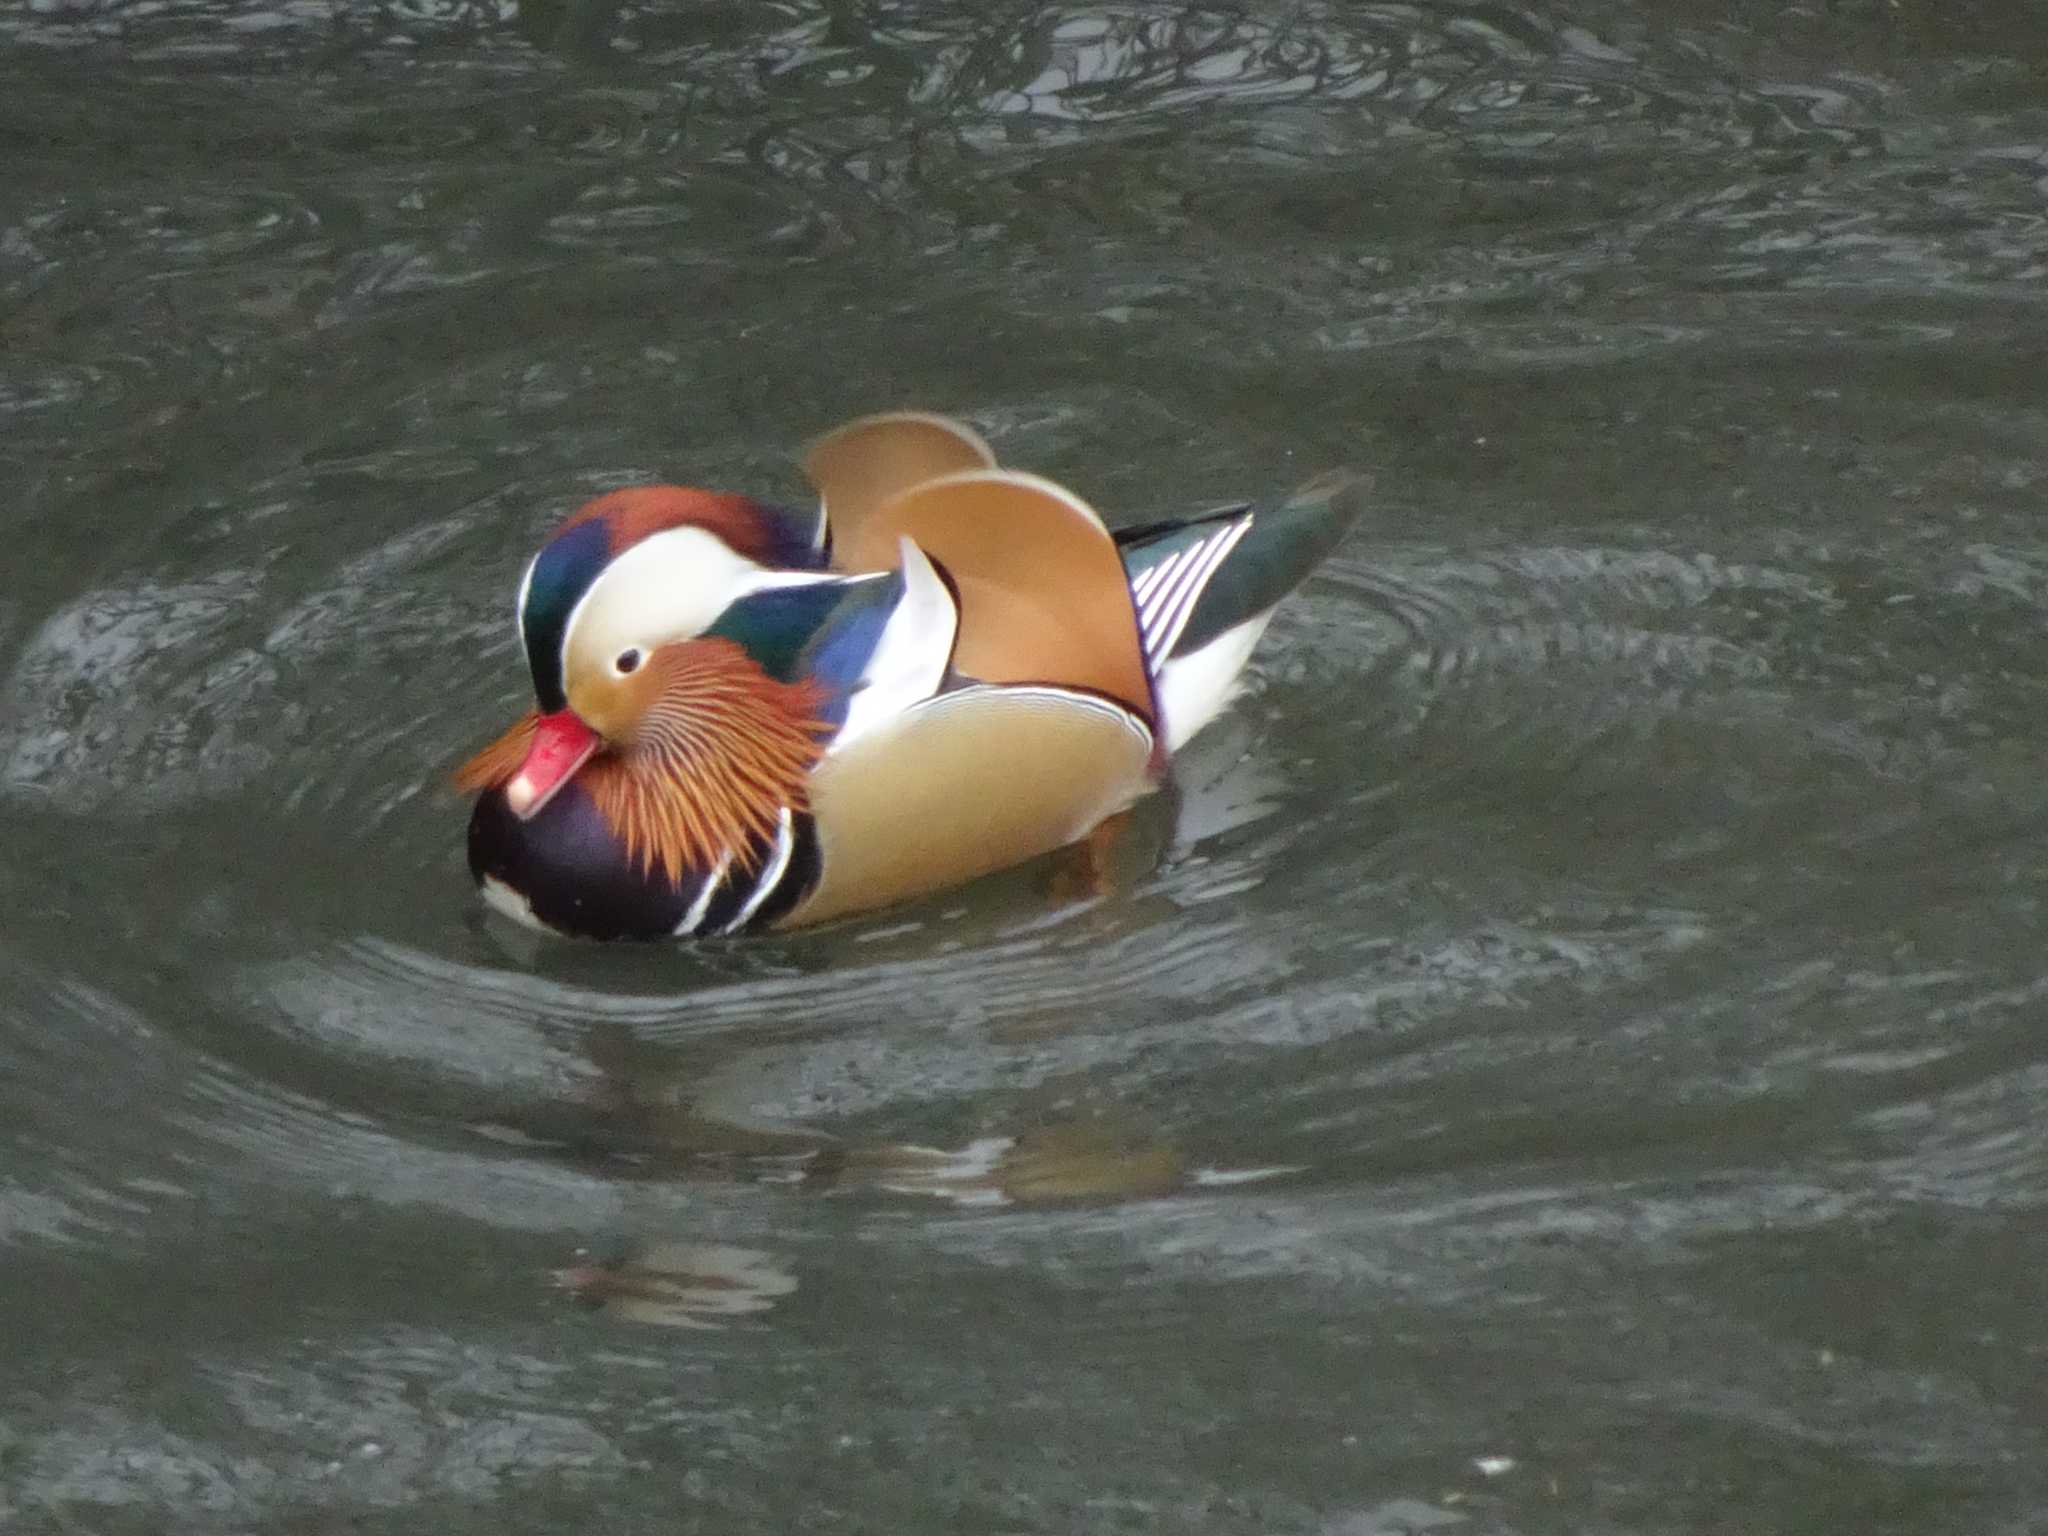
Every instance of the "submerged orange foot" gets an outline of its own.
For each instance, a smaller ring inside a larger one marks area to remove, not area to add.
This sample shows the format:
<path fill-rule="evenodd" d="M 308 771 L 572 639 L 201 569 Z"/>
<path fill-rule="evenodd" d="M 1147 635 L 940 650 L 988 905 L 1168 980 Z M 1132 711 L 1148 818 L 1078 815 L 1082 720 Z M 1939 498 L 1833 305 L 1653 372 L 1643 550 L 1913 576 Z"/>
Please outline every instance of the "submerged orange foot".
<path fill-rule="evenodd" d="M 1137 878 L 1136 856 L 1142 852 L 1135 831 L 1135 810 L 1127 809 L 1106 818 L 1081 839 L 1061 851 L 1048 879 L 1048 893 L 1056 903 L 1100 900 L 1128 890 Z"/>

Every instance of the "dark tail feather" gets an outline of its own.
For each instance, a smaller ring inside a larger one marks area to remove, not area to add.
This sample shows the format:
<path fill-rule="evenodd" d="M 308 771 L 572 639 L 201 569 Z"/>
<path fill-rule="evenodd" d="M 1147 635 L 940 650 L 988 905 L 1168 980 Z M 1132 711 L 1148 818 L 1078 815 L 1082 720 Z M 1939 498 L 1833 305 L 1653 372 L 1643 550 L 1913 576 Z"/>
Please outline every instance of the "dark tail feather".
<path fill-rule="evenodd" d="M 1361 513 L 1372 484 L 1369 475 L 1341 469 L 1320 475 L 1279 501 L 1252 507 L 1250 527 L 1206 583 L 1172 649 L 1177 655 L 1194 651 L 1219 635 L 1273 608 L 1336 548 Z"/>

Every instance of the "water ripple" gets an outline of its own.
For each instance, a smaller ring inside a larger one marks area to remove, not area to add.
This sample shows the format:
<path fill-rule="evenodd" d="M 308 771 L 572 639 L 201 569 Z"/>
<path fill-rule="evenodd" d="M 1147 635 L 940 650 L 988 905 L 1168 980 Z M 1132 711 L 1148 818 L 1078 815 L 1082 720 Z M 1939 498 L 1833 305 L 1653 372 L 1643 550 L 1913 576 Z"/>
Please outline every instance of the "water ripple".
<path fill-rule="evenodd" d="M 0 887 L 13 913 L 0 972 L 0 1290 L 20 1317 L 0 1424 L 0 1520 L 183 1530 L 337 1522 L 672 1525 L 679 1507 L 732 1530 L 928 1522 L 934 1501 L 990 1528 L 1356 1533 L 1458 1520 L 1482 1531 L 1725 1525 L 1731 1485 L 1763 1525 L 1793 1509 L 2015 1530 L 2042 1504 L 2037 1416 L 2043 858 L 2040 324 L 2044 159 L 2023 23 L 2011 6 L 1802 7 L 1711 19 L 1667 4 L 576 4 L 275 5 L 95 0 L 0 12 L 0 466 L 17 576 L 0 600 Z M 578 499 L 636 478 L 799 493 L 787 447 L 833 419 L 901 399 L 968 412 L 1002 447 L 1133 518 L 1260 493 L 1341 461 L 1378 472 L 1376 513 L 1272 625 L 1241 701 L 1134 818 L 1111 890 L 1068 900 L 1057 860 L 871 919 L 745 945 L 620 950 L 542 942 L 476 910 L 445 770 L 525 702 L 508 603 L 522 556 Z"/>

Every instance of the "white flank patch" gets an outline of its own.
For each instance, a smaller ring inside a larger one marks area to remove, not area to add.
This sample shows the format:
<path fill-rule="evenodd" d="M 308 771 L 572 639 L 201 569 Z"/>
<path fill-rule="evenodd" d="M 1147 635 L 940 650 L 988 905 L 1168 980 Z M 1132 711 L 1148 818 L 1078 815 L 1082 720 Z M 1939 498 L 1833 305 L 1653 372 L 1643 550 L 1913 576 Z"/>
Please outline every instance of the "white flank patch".
<path fill-rule="evenodd" d="M 1184 744 L 1219 715 L 1237 691 L 1241 674 L 1272 616 L 1272 608 L 1219 635 L 1194 652 L 1168 660 L 1157 674 L 1157 685 L 1169 752 L 1178 752 Z"/>

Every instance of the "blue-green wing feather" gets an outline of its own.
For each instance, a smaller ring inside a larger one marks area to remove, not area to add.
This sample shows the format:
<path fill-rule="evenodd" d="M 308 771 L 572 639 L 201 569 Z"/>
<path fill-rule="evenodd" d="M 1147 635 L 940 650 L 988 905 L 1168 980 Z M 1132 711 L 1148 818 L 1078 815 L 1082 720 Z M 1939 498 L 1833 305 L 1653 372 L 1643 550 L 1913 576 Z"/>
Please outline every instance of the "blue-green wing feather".
<path fill-rule="evenodd" d="M 949 592 L 920 554 L 910 564 L 886 573 L 822 579 L 760 589 L 733 601 L 704 633 L 737 641 L 768 674 L 786 683 L 805 678 L 823 684 L 827 692 L 820 716 L 835 726 L 847 726 L 851 713 L 870 724 L 911 699 L 925 696 L 939 685 L 952 649 L 957 615 Z"/>
<path fill-rule="evenodd" d="M 839 724 L 904 590 L 900 576 L 890 573 L 765 588 L 736 599 L 704 633 L 709 636 L 734 640 L 771 676 L 785 683 L 808 677 L 824 684 L 829 692 L 821 713 L 834 725 Z"/>
<path fill-rule="evenodd" d="M 1362 508 L 1366 484 L 1362 477 L 1340 473 L 1322 477 L 1282 500 L 1256 505 L 1242 505 L 1119 531 L 1116 536 L 1132 586 L 1150 664 L 1156 670 L 1172 656 L 1191 654 L 1222 634 L 1268 614 L 1339 543 Z"/>

